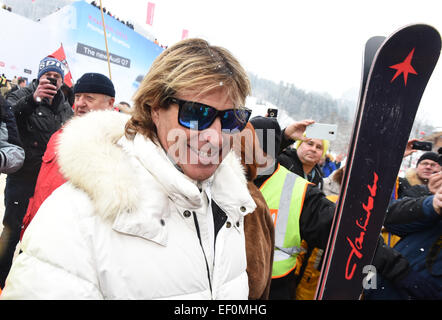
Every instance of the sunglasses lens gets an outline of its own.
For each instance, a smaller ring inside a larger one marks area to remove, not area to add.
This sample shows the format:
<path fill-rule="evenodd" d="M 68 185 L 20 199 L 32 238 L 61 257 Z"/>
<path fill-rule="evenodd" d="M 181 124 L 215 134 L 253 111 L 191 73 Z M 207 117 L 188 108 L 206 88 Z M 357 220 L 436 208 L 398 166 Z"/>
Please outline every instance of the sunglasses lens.
<path fill-rule="evenodd" d="M 243 130 L 251 115 L 251 110 L 245 109 L 233 109 L 220 112 L 214 108 L 200 103 L 175 99 L 175 103 L 179 103 L 179 114 L 178 119 L 180 124 L 185 127 L 194 130 L 204 130 L 210 127 L 218 115 L 220 115 L 222 130 L 235 131 L 239 131 Z"/>
<path fill-rule="evenodd" d="M 243 130 L 250 117 L 251 113 L 249 110 L 243 109 L 236 109 L 232 110 L 229 110 L 225 112 L 221 120 L 223 130 L 239 130 L 239 131 Z"/>
<path fill-rule="evenodd" d="M 216 110 L 213 109 L 207 106 L 197 104 L 190 102 L 186 102 L 181 105 L 179 116 L 179 123 L 184 126 L 190 129 L 199 130 L 203 130 L 209 127 L 213 121 L 214 116 L 216 116 Z"/>

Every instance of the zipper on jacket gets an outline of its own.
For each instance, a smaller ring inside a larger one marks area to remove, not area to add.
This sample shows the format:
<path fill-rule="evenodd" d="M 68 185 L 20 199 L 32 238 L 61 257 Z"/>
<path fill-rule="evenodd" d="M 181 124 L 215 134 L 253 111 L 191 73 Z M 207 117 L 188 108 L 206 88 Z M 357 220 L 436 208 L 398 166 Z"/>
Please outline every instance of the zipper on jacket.
<path fill-rule="evenodd" d="M 198 220 L 197 219 L 195 211 L 192 211 L 192 212 L 197 233 L 197 234 L 200 244 L 202 250 L 206 265 L 208 281 L 209 281 L 209 286 L 211 294 L 211 298 L 213 295 L 212 286 L 211 282 L 210 271 L 207 259 L 202 242 L 201 237 Z"/>

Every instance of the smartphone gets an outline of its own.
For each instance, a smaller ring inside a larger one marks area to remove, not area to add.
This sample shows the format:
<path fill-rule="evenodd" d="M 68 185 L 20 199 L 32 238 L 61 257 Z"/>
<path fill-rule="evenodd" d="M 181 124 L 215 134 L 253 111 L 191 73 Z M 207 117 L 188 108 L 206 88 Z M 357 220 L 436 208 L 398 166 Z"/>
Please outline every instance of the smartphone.
<path fill-rule="evenodd" d="M 419 150 L 427 151 L 431 151 L 432 149 L 432 143 L 430 142 L 418 141 L 414 141 L 412 145 L 412 149 Z"/>
<path fill-rule="evenodd" d="M 49 77 L 46 79 L 49 80 L 52 85 L 57 86 L 57 79 Z"/>
<path fill-rule="evenodd" d="M 323 139 L 331 141 L 335 140 L 337 132 L 337 125 L 335 124 L 331 124 L 315 123 L 308 126 L 307 125 L 306 132 L 306 137 L 316 139 Z"/>
<path fill-rule="evenodd" d="M 47 81 L 48 79 L 53 86 L 57 87 L 57 79 L 49 77 L 47 77 Z M 39 101 L 38 100 L 36 101 L 41 102 L 45 104 L 49 105 L 49 100 L 48 98 L 44 98 Z"/>
<path fill-rule="evenodd" d="M 278 110 L 279 109 L 269 108 L 268 107 L 267 113 L 268 117 L 275 118 L 277 118 Z"/>

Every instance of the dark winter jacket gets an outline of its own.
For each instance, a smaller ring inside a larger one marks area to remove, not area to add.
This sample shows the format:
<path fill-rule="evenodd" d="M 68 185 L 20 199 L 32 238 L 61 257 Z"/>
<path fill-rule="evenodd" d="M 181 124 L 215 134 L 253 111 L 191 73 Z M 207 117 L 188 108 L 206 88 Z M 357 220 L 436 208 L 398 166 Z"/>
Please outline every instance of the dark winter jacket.
<path fill-rule="evenodd" d="M 282 133 L 280 152 L 278 156 L 278 162 L 285 167 L 296 174 L 308 180 L 318 186 L 322 191 L 323 185 L 323 174 L 320 167 L 317 163 L 308 177 L 304 172 L 302 163 L 297 154 L 297 149 L 288 147 L 296 141 L 287 139 L 284 134 L 284 129 Z"/>
<path fill-rule="evenodd" d="M 21 168 L 24 162 L 25 154 L 21 144 L 15 119 L 10 107 L 4 98 L 0 94 L 0 172 L 8 174 L 15 172 Z"/>
<path fill-rule="evenodd" d="M 437 214 L 432 206 L 433 196 L 429 196 L 418 198 L 406 198 L 393 202 L 389 208 L 384 225 L 388 231 L 400 236 L 401 240 L 395 245 L 394 249 L 407 259 L 413 271 L 418 273 L 421 278 L 425 279 L 435 287 L 435 295 L 429 298 L 438 299 L 442 299 L 442 216 Z M 377 290 L 376 294 L 378 299 L 386 298 L 393 299 L 407 299 L 414 298 L 407 293 L 393 286 L 391 282 L 381 278 L 379 282 L 379 286 L 383 290 Z"/>
<path fill-rule="evenodd" d="M 430 196 L 431 193 L 426 185 L 422 183 L 421 179 L 419 179 L 416 173 L 416 169 L 413 168 L 407 171 L 405 178 L 399 178 L 398 195 L 398 199 L 406 197 L 419 198 L 417 197 Z"/>
<path fill-rule="evenodd" d="M 23 178 L 36 179 L 42 162 L 42 158 L 51 135 L 55 132 L 68 120 L 73 116 L 73 109 L 65 99 L 63 94 L 60 89 L 53 99 L 51 107 L 44 102 L 36 103 L 33 98 L 33 94 L 38 86 L 38 81 L 34 80 L 28 86 L 12 93 L 8 97 L 7 101 L 11 104 L 16 120 L 19 133 L 25 152 L 25 160 L 22 168 L 11 176 Z"/>

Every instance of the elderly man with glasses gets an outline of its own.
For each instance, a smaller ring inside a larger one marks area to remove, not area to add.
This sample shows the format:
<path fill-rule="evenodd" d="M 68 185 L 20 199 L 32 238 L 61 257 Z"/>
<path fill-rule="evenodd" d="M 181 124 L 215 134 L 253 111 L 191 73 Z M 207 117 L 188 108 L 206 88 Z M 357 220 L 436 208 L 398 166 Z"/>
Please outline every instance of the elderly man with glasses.
<path fill-rule="evenodd" d="M 431 186 L 433 180 L 438 179 L 440 175 L 434 175 L 441 171 L 441 156 L 434 152 L 425 152 L 418 160 L 416 167 L 407 171 L 405 178 L 399 178 L 398 198 L 409 197 L 413 197 L 413 198 L 430 195 L 435 193 L 435 190 L 432 190 Z"/>

